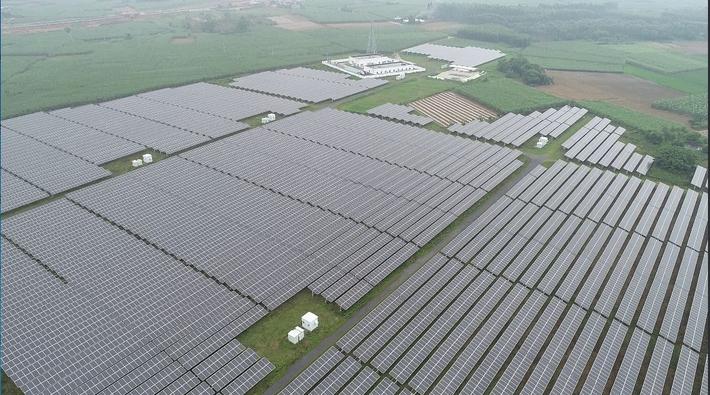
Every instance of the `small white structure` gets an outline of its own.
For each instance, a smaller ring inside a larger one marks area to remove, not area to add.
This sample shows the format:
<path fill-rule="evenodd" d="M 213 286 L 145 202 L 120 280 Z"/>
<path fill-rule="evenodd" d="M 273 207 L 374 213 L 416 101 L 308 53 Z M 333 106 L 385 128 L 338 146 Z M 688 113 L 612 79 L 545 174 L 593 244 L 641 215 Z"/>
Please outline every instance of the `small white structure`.
<path fill-rule="evenodd" d="M 319 322 L 318 321 L 318 316 L 311 312 L 308 312 L 302 316 L 302 327 L 309 331 L 310 332 L 314 330 L 318 327 Z"/>
<path fill-rule="evenodd" d="M 276 119 L 276 115 L 273 113 L 269 113 L 267 116 L 267 118 L 271 121 L 275 121 Z"/>
<path fill-rule="evenodd" d="M 302 328 L 297 326 L 295 328 L 288 332 L 288 336 L 287 337 L 289 342 L 293 343 L 291 344 L 296 344 L 302 340 L 303 340 L 305 332 Z"/>
<path fill-rule="evenodd" d="M 367 55 L 352 56 L 341 59 L 326 60 L 321 63 L 325 65 L 345 73 L 361 78 L 376 78 L 392 76 L 396 76 L 403 74 L 421 72 L 425 71 L 426 69 L 408 61 L 393 58 L 379 54 L 365 54 Z"/>
<path fill-rule="evenodd" d="M 266 124 L 270 122 L 271 120 L 267 117 L 262 117 L 261 119 L 261 123 L 264 124 Z"/>
<path fill-rule="evenodd" d="M 548 138 L 545 136 L 541 136 L 536 144 L 536 148 L 543 148 L 548 142 Z"/>
<path fill-rule="evenodd" d="M 140 159 L 134 159 L 136 160 L 132 160 L 132 167 L 140 167 L 143 163 L 144 162 Z"/>
<path fill-rule="evenodd" d="M 154 162 L 151 154 L 144 154 L 143 153 L 142 158 L 143 163 L 147 163 L 146 164 Z"/>
<path fill-rule="evenodd" d="M 397 75 L 395 79 L 398 80 L 403 80 L 405 77 L 405 73 L 401 73 Z"/>

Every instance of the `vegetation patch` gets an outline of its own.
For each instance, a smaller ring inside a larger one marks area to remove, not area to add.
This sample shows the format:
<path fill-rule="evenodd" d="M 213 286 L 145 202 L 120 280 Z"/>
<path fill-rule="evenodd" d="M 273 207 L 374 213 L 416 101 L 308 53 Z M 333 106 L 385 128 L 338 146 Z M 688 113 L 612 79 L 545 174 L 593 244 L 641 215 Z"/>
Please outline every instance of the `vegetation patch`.
<path fill-rule="evenodd" d="M 707 127 L 708 123 L 708 94 L 706 92 L 701 94 L 693 94 L 683 97 L 656 101 L 653 105 L 656 108 L 674 112 L 682 114 L 686 114 L 692 116 L 691 125 L 697 128 Z"/>
<path fill-rule="evenodd" d="M 518 79 L 528 85 L 534 86 L 549 85 L 553 82 L 552 78 L 548 76 L 540 65 L 529 62 L 529 61 L 521 56 L 499 60 L 497 68 L 508 77 Z"/>
<path fill-rule="evenodd" d="M 708 91 L 708 68 L 691 71 L 675 73 L 670 74 L 657 72 L 629 64 L 623 67 L 625 73 L 631 75 L 647 80 L 652 81 L 660 85 L 674 89 L 686 93 L 702 93 Z"/>
<path fill-rule="evenodd" d="M 456 87 L 454 90 L 502 113 L 509 112 L 528 113 L 538 109 L 553 107 L 558 107 L 568 103 L 566 100 L 547 94 L 536 89 L 529 87 L 522 83 L 505 77 L 496 70 L 488 70 L 487 75 L 472 82 Z"/>

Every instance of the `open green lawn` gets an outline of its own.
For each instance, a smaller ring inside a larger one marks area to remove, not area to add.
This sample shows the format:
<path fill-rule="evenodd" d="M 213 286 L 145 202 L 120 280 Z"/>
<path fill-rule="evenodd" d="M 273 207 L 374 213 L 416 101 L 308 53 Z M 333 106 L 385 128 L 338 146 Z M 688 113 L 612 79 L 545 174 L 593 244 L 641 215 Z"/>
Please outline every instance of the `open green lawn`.
<path fill-rule="evenodd" d="M 2 117 L 6 118 L 35 111 L 110 99 L 157 88 L 293 65 L 312 63 L 337 54 L 364 50 L 367 45 L 367 29 L 323 29 L 306 32 L 288 31 L 262 23 L 253 25 L 249 32 L 234 34 L 200 33 L 193 34 L 193 42 L 181 44 L 172 43 L 171 38 L 190 34 L 183 26 L 181 18 L 164 18 L 159 20 L 126 23 L 90 29 L 75 28 L 69 34 L 63 31 L 21 35 L 4 35 L 2 42 L 2 57 L 0 61 L 2 80 Z M 378 46 L 385 51 L 399 49 L 442 37 L 441 33 L 424 31 L 413 26 L 377 27 Z"/>

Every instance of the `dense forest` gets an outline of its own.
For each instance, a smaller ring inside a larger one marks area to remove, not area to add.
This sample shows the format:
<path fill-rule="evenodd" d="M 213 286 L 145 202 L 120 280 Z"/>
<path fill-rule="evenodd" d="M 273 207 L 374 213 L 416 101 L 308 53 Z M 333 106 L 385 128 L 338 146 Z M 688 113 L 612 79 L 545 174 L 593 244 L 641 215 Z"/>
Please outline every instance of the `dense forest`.
<path fill-rule="evenodd" d="M 519 34 L 529 35 L 536 39 L 549 40 L 577 40 L 582 39 L 607 42 L 617 42 L 633 40 L 694 40 L 707 38 L 707 9 L 694 15 L 678 15 L 664 14 L 656 16 L 644 16 L 625 13 L 619 10 L 615 3 L 595 4 L 566 4 L 530 6 L 504 6 L 481 4 L 442 3 L 438 5 L 434 12 L 435 18 L 466 23 L 474 25 L 483 24 L 495 24 L 512 30 Z M 512 40 L 511 34 L 501 34 L 501 41 Z M 474 35 L 480 33 L 473 30 L 468 33 Z M 513 39 L 523 39 L 523 35 Z"/>

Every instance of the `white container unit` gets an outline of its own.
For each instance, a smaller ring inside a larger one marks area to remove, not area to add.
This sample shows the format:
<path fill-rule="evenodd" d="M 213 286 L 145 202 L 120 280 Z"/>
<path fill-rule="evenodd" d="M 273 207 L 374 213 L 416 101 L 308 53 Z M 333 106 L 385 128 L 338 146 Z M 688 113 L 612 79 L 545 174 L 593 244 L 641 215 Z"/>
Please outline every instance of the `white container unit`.
<path fill-rule="evenodd" d="M 273 113 L 269 113 L 267 116 L 267 118 L 271 121 L 275 121 L 276 119 L 276 115 Z"/>
<path fill-rule="evenodd" d="M 318 316 L 311 312 L 307 312 L 306 314 L 302 316 L 302 327 L 309 331 L 310 332 L 314 330 L 318 327 Z"/>
<path fill-rule="evenodd" d="M 136 160 L 132 160 L 132 167 L 140 167 L 143 163 L 144 162 L 140 159 L 134 159 Z"/>
<path fill-rule="evenodd" d="M 305 332 L 302 328 L 297 326 L 297 327 L 288 332 L 288 336 L 287 337 L 289 342 L 293 343 L 291 344 L 296 344 L 302 340 L 303 340 Z"/>
<path fill-rule="evenodd" d="M 271 120 L 267 117 L 262 117 L 261 119 L 261 123 L 264 124 L 266 124 L 270 122 Z"/>
<path fill-rule="evenodd" d="M 142 162 L 146 164 L 154 162 L 151 154 L 143 154 L 142 157 Z"/>

